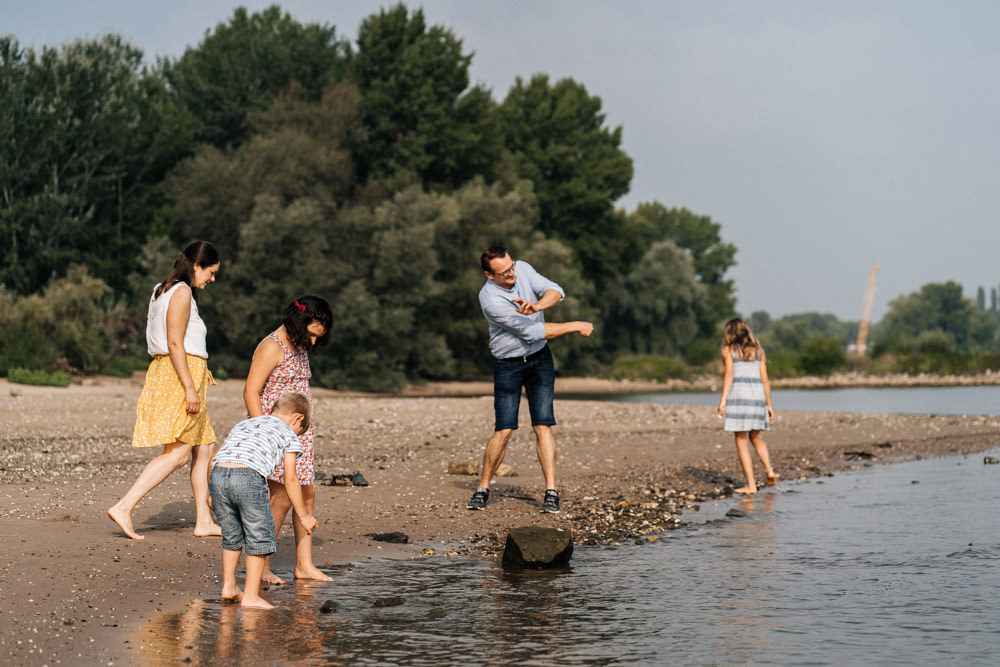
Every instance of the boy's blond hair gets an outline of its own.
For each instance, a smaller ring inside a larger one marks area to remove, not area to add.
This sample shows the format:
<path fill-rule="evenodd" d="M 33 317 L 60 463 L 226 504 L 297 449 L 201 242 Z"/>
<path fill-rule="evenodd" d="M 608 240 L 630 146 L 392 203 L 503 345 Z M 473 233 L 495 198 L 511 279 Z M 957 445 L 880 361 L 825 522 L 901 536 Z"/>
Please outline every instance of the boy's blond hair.
<path fill-rule="evenodd" d="M 272 409 L 272 414 L 279 413 L 289 415 L 296 413 L 302 414 L 304 418 L 303 423 L 308 426 L 311 420 L 311 404 L 309 398 L 303 394 L 298 392 L 290 392 L 283 395 L 277 400 Z"/>

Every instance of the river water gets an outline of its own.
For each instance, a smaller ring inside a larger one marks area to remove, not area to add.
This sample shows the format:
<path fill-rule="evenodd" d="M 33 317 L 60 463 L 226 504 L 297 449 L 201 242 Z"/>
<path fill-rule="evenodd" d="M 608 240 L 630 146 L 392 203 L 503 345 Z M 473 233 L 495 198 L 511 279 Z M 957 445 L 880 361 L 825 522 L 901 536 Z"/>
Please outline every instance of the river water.
<path fill-rule="evenodd" d="M 776 389 L 772 391 L 772 402 L 775 410 L 833 411 L 890 414 L 1000 415 L 1000 386 L 968 386 L 960 387 L 866 388 L 853 388 L 812 390 Z M 719 392 L 662 392 L 658 393 L 574 394 L 559 393 L 558 398 L 667 404 L 717 406 L 720 396 Z"/>
<path fill-rule="evenodd" d="M 804 665 L 933 664 L 996 665 L 1000 656 L 1000 465 L 985 465 L 984 456 L 1000 457 L 1000 447 L 986 453 L 883 465 L 763 490 L 753 498 L 713 501 L 682 517 L 691 525 L 662 535 L 658 541 L 614 547 L 577 547 L 569 570 L 507 574 L 494 562 L 447 557 L 344 565 L 332 570 L 333 584 L 298 584 L 271 589 L 267 596 L 281 610 L 251 613 L 215 599 L 193 600 L 185 611 L 158 617 L 140 631 L 144 663 L 247 664 L 443 665 L 540 665 L 787 664 Z M 399 606 L 378 608 L 376 599 L 402 597 Z M 937 414 L 994 414 L 998 412 L 942 411 L 939 397 Z M 331 613 L 320 611 L 326 601 L 333 603 Z"/>

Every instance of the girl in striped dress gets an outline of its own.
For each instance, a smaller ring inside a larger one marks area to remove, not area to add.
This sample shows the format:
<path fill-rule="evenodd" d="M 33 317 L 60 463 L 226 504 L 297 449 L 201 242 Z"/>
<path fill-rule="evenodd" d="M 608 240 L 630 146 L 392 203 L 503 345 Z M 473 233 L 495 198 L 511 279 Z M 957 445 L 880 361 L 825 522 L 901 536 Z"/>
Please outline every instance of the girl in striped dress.
<path fill-rule="evenodd" d="M 269 414 L 278 399 L 286 392 L 300 392 L 313 401 L 309 383 L 311 376 L 309 353 L 317 351 L 329 342 L 333 320 L 331 308 L 324 298 L 313 295 L 302 295 L 287 305 L 282 314 L 282 324 L 262 340 L 256 348 L 244 388 L 244 400 L 250 418 Z M 303 453 L 296 459 L 296 471 L 306 509 L 312 514 L 315 501 L 314 439 L 315 423 L 311 419 L 307 429 L 300 437 Z M 312 555 L 312 540 L 309 532 L 304 529 L 297 515 L 293 511 L 293 526 L 296 548 L 296 561 L 293 574 L 294 578 L 332 581 L 330 577 L 314 566 Z M 292 504 L 284 486 L 284 469 L 279 465 L 268 478 L 271 508 L 277 536 Z M 265 583 L 282 584 L 286 583 L 271 571 L 269 558 L 262 579 Z"/>
<path fill-rule="evenodd" d="M 747 485 L 733 490 L 737 494 L 754 494 L 757 490 L 752 461 L 748 446 L 751 442 L 765 469 L 767 486 L 774 486 L 777 482 L 777 476 L 772 468 L 767 447 L 761 435 L 761 431 L 769 430 L 770 420 L 774 417 L 764 351 L 744 320 L 734 317 L 726 325 L 721 348 L 724 365 L 724 377 L 721 399 L 716 412 L 724 418 L 724 430 L 734 433 L 738 457 L 747 481 Z"/>

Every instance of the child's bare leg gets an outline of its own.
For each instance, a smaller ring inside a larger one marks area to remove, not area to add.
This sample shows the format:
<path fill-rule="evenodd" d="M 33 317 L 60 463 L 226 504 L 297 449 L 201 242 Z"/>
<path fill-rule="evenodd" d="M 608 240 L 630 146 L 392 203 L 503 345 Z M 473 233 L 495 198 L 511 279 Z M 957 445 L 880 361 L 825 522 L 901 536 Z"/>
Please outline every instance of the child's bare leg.
<path fill-rule="evenodd" d="M 222 560 L 223 579 L 221 596 L 224 600 L 239 601 L 243 598 L 243 593 L 239 588 L 236 579 L 236 573 L 239 560 L 242 553 L 242 549 L 235 551 L 223 549 Z"/>
<path fill-rule="evenodd" d="M 765 442 L 759 430 L 749 432 L 749 437 L 762 464 L 765 470 L 766 475 L 769 481 L 777 478 L 771 464 L 767 447 Z"/>
<path fill-rule="evenodd" d="M 293 510 L 293 524 L 296 547 L 296 562 L 294 573 L 295 579 L 310 579 L 324 581 L 333 581 L 330 577 L 314 566 L 312 554 L 312 536 L 306 532 Z M 315 487 L 311 485 L 302 485 L 301 489 L 304 503 L 308 512 L 313 513 L 315 501 Z"/>
<path fill-rule="evenodd" d="M 735 435 L 735 442 L 740 463 L 747 481 L 746 486 L 734 489 L 734 493 L 749 494 L 755 494 L 757 491 L 752 462 L 749 450 L 749 440 L 747 432 L 737 432 Z"/>
<path fill-rule="evenodd" d="M 107 510 L 108 515 L 123 531 L 129 538 L 141 540 L 145 537 L 136 533 L 132 525 L 131 514 L 135 507 L 144 496 L 168 477 L 172 472 L 185 464 L 191 454 L 191 446 L 181 442 L 176 442 L 164 445 L 164 451 L 149 462 L 145 467 L 131 487 L 117 503 Z"/>
<path fill-rule="evenodd" d="M 241 601 L 241 606 L 262 609 L 271 609 L 275 607 L 259 596 L 261 577 L 264 567 L 266 556 L 254 555 L 247 555 L 246 560 L 246 576 L 243 597 Z"/>
<path fill-rule="evenodd" d="M 283 484 L 278 483 L 272 480 L 268 480 L 269 497 L 270 507 L 274 521 L 275 537 L 279 535 L 280 529 L 284 522 L 291 505 Z M 270 557 L 266 556 L 262 578 L 265 583 L 284 585 L 285 581 L 272 572 L 270 565 Z"/>
<path fill-rule="evenodd" d="M 221 528 L 212 518 L 209 502 L 210 498 L 209 489 L 209 477 L 212 457 L 214 452 L 214 444 L 193 447 L 190 476 L 191 483 L 196 509 L 196 523 L 193 534 L 198 537 L 215 536 L 222 536 Z"/>

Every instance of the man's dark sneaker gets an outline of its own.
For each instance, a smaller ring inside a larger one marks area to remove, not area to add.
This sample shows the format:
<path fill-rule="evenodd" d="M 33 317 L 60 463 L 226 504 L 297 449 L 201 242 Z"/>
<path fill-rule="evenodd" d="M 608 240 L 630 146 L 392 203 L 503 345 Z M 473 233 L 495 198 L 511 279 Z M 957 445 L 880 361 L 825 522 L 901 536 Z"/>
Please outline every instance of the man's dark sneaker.
<path fill-rule="evenodd" d="M 467 505 L 467 509 L 474 510 L 485 510 L 489 496 L 489 489 L 477 489 Z"/>
<path fill-rule="evenodd" d="M 546 490 L 541 508 L 541 513 L 551 513 L 555 514 L 560 512 L 560 506 L 559 497 L 557 491 L 553 489 Z"/>

